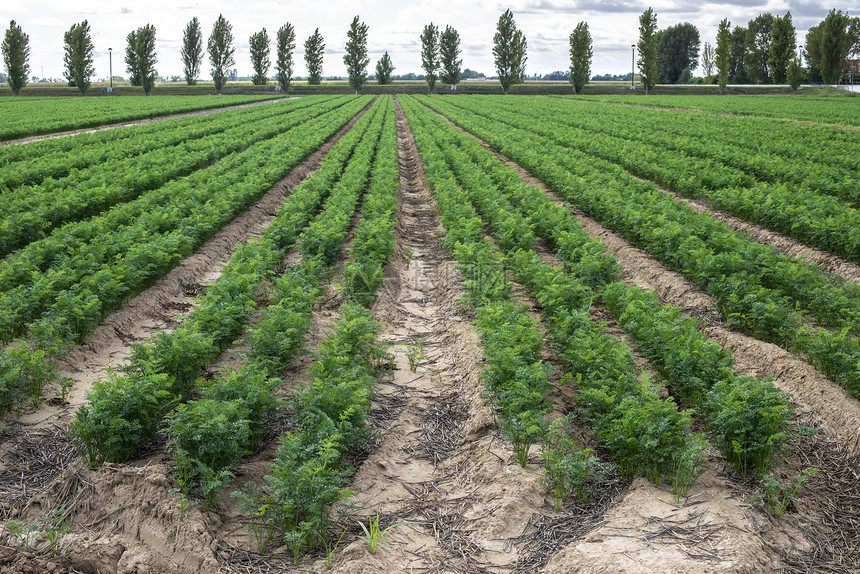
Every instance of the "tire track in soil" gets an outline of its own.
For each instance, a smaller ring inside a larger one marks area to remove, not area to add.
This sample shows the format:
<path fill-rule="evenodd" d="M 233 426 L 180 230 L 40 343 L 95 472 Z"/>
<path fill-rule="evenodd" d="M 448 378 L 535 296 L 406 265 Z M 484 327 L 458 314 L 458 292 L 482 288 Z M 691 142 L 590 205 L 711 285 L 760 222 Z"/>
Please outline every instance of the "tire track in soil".
<path fill-rule="evenodd" d="M 465 571 L 482 572 L 508 570 L 516 563 L 517 553 L 509 543 L 524 530 L 532 513 L 545 510 L 544 491 L 537 480 L 540 473 L 534 464 L 523 470 L 513 459 L 510 447 L 499 435 L 490 405 L 484 400 L 479 375 L 483 355 L 477 334 L 469 325 L 473 317 L 456 301 L 463 293 L 455 262 L 444 253 L 439 237 L 445 232 L 438 218 L 415 143 L 398 103 L 396 107 L 401 184 L 398 190 L 397 254 L 389 263 L 380 296 L 373 309 L 375 318 L 382 323 L 382 337 L 392 340 L 395 368 L 392 379 L 380 383 L 374 408 L 383 410 L 396 399 L 396 416 L 385 420 L 378 446 L 358 470 L 350 488 L 356 492 L 353 519 L 366 521 L 368 513 L 380 512 L 382 527 L 399 524 L 384 534 L 389 546 L 371 556 L 362 540 L 352 540 L 335 554 L 336 572 L 384 572 L 417 569 L 433 572 Z M 423 342 L 423 358 L 412 372 L 405 353 L 416 350 L 419 337 Z"/>
<path fill-rule="evenodd" d="M 84 133 L 89 133 L 106 130 L 158 122 L 173 119 L 191 116 L 208 115 L 222 111 L 254 106 L 273 103 L 286 100 L 297 99 L 297 97 L 289 97 L 224 107 L 156 117 L 91 127 L 74 130 L 65 131 L 26 137 L 13 140 L 0 141 L 0 146 L 19 144 L 48 139 L 54 139 Z"/>
<path fill-rule="evenodd" d="M 610 508 L 606 519 L 610 524 L 594 531 L 580 544 L 573 544 L 549 560 L 546 572 L 575 570 L 648 572 L 667 568 L 666 554 L 661 554 L 658 563 L 652 563 L 655 541 L 672 531 L 679 561 L 673 568 L 679 571 L 717 571 L 726 566 L 725 559 L 732 557 L 727 571 L 770 571 L 786 565 L 780 557 L 789 547 L 796 556 L 814 552 L 817 533 L 809 534 L 807 525 L 823 514 L 834 524 L 846 511 L 829 509 L 825 493 L 816 497 L 813 488 L 806 489 L 799 500 L 817 501 L 799 517 L 790 516 L 780 522 L 755 512 L 742 498 L 753 491 L 729 482 L 719 469 L 725 458 L 709 447 L 709 469 L 697 481 L 686 501 L 689 505 L 687 515 L 679 514 L 685 507 L 675 502 L 672 494 L 655 489 L 646 479 L 636 479 L 623 502 Z M 835 472 L 830 464 L 831 475 L 821 481 L 823 491 L 834 493 L 847 484 L 845 477 L 855 472 L 859 462 L 850 458 L 850 447 L 855 444 L 858 403 L 804 361 L 776 346 L 729 330 L 723 325 L 714 300 L 682 275 L 667 269 L 653 257 L 566 203 L 541 181 L 476 137 L 472 137 L 507 165 L 516 170 L 525 182 L 546 192 L 559 204 L 568 206 L 590 236 L 600 238 L 620 263 L 626 283 L 656 291 L 663 301 L 683 308 L 685 313 L 703 320 L 706 335 L 734 354 L 738 371 L 761 377 L 773 375 L 775 384 L 793 395 L 811 424 L 825 432 L 822 440 L 805 440 L 795 448 L 795 458 L 789 462 L 794 474 L 783 472 L 780 480 L 792 479 L 799 471 L 798 456 L 808 461 L 840 460 L 846 463 Z M 692 564 L 688 558 L 692 545 L 678 544 L 686 533 L 688 542 L 697 541 L 697 549 L 740 531 L 743 524 L 742 552 L 733 547 L 718 561 L 709 560 L 702 553 L 695 551 L 704 561 Z M 725 521 L 718 522 L 698 507 L 715 487 L 728 491 L 721 505 Z M 607 549 L 612 543 L 612 529 L 624 548 L 620 550 Z M 643 509 L 653 511 L 653 516 L 643 515 Z M 630 521 L 633 514 L 638 514 L 640 521 Z"/>
<path fill-rule="evenodd" d="M 195 307 L 195 297 L 217 279 L 236 246 L 262 234 L 291 190 L 316 171 L 326 154 L 371 106 L 372 102 L 257 202 L 161 279 L 112 314 L 78 346 L 73 348 L 59 367 L 76 382 L 68 405 L 51 405 L 21 417 L 22 432 L 0 445 L 4 466 L 21 461 L 15 452 L 29 453 L 28 467 L 36 471 L 32 475 L 15 467 L 16 483 L 6 480 L 7 469 L 0 467 L 0 492 L 4 492 L 0 516 L 37 519 L 56 507 L 66 509 L 74 528 L 64 536 L 58 562 L 86 571 L 134 573 L 218 571 L 222 549 L 222 519 L 214 512 L 202 512 L 198 505 L 182 510 L 174 493 L 166 456 L 160 448 L 127 465 L 106 464 L 96 472 L 88 472 L 76 455 L 65 429 L 94 381 L 106 377 L 107 369 L 119 365 L 129 354 L 132 343 L 143 341 L 160 331 L 168 332 Z M 248 465 L 257 468 L 260 479 L 274 456 L 279 429 L 275 429 L 268 438 L 268 446 L 257 455 L 262 461 Z M 17 550 L 0 555 L 0 569 L 7 564 L 16 569 L 35 560 Z M 223 494 L 218 502 L 228 516 L 238 525 L 236 501 Z M 310 340 L 322 340 L 324 325 L 316 312 Z M 307 367 L 312 360 L 301 355 L 285 379 Z M 46 571 L 45 561 L 37 559 L 34 572 Z M 284 259 L 294 263 L 294 248 Z M 23 492 L 15 497 L 5 497 L 6 492 Z M 52 460 L 61 460 L 64 464 L 51 467 Z M 43 536 L 39 549 L 45 550 Z"/>

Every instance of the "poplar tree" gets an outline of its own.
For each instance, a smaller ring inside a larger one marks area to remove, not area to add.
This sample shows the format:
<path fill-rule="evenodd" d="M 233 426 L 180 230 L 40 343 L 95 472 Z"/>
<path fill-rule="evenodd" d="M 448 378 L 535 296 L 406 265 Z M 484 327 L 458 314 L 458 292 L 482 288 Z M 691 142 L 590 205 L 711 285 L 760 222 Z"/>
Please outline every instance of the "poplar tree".
<path fill-rule="evenodd" d="M 439 41 L 440 69 L 441 67 L 440 82 L 455 86 L 460 82 L 461 74 L 462 59 L 457 59 L 461 52 L 460 43 L 460 36 L 456 29 L 446 25 L 446 29 L 440 34 Z"/>
<path fill-rule="evenodd" d="M 229 68 L 235 64 L 234 56 L 235 52 L 233 45 L 232 25 L 220 14 L 215 23 L 207 45 L 211 67 L 211 72 L 215 90 L 220 91 L 226 81 Z"/>
<path fill-rule="evenodd" d="M 420 37 L 422 48 L 421 54 L 422 66 L 425 72 L 425 80 L 428 86 L 428 91 L 432 93 L 436 82 L 439 63 L 438 54 L 439 48 L 438 44 L 439 40 L 439 34 L 438 29 L 432 22 L 425 26 Z"/>
<path fill-rule="evenodd" d="M 825 84 L 838 84 L 842 71 L 844 61 L 852 50 L 848 29 L 850 22 L 849 16 L 841 11 L 831 10 L 825 19 L 817 26 L 818 32 L 820 61 L 819 65 Z"/>
<path fill-rule="evenodd" d="M 495 67 L 504 93 L 507 94 L 511 85 L 523 83 L 525 79 L 525 70 L 527 42 L 525 36 L 516 26 L 512 12 L 508 9 L 500 17 L 497 24 L 497 31 L 494 37 L 494 46 L 493 50 Z"/>
<path fill-rule="evenodd" d="M 730 29 L 731 25 L 728 19 L 724 18 L 719 25 L 717 35 L 717 44 L 715 52 L 716 58 L 715 62 L 717 70 L 718 85 L 721 92 L 724 92 L 726 87 L 731 64 L 732 34 Z"/>
<path fill-rule="evenodd" d="M 289 89 L 293 73 L 293 52 L 296 46 L 295 41 L 296 36 L 294 28 L 291 23 L 287 23 L 278 30 L 276 38 L 277 51 L 276 64 L 276 69 L 278 81 L 282 91 L 285 92 Z"/>
<path fill-rule="evenodd" d="M 268 72 L 271 65 L 270 56 L 270 43 L 268 34 L 264 26 L 262 31 L 252 34 L 249 39 L 249 45 L 250 57 L 254 74 L 252 78 L 252 85 L 266 85 L 268 82 Z"/>
<path fill-rule="evenodd" d="M 12 19 L 9 28 L 6 32 L 2 44 L 2 55 L 7 75 L 7 82 L 14 95 L 18 95 L 21 88 L 26 86 L 30 68 L 28 61 L 30 52 L 29 43 L 29 36 L 23 32 L 21 27 Z"/>
<path fill-rule="evenodd" d="M 183 35 L 183 43 L 181 49 L 181 54 L 186 82 L 188 86 L 196 85 L 202 68 L 204 52 L 201 26 L 197 17 L 194 17 L 186 26 Z"/>
<path fill-rule="evenodd" d="M 713 46 L 706 41 L 703 46 L 702 55 L 702 66 L 705 76 L 704 80 L 706 84 L 711 84 L 715 67 L 715 54 Z"/>
<path fill-rule="evenodd" d="M 324 51 L 325 46 L 323 38 L 317 28 L 313 34 L 304 42 L 305 54 L 305 60 L 308 73 L 308 83 L 311 85 L 319 85 L 321 82 Z"/>
<path fill-rule="evenodd" d="M 94 48 L 92 43 L 88 21 L 84 20 L 80 23 L 72 25 L 70 29 L 64 33 L 64 54 L 65 76 L 73 86 L 77 86 L 81 93 L 85 93 L 91 84 L 90 80 L 95 73 L 93 59 Z"/>
<path fill-rule="evenodd" d="M 154 85 L 154 81 L 157 74 L 155 67 L 157 60 L 155 52 L 156 29 L 153 25 L 148 24 L 128 34 L 125 60 L 130 78 L 131 85 L 143 87 L 145 94 L 149 95 Z"/>
<path fill-rule="evenodd" d="M 364 23 L 359 21 L 359 17 L 355 16 L 347 33 L 347 41 L 345 47 L 345 54 L 342 59 L 347 68 L 348 77 L 350 86 L 358 93 L 358 92 L 366 81 L 367 75 L 366 69 L 369 62 L 367 55 L 367 42 L 368 26 Z"/>
<path fill-rule="evenodd" d="M 657 50 L 658 46 L 657 37 L 657 19 L 653 9 L 649 7 L 640 17 L 640 38 L 637 46 L 639 53 L 637 64 L 639 68 L 641 82 L 644 87 L 647 95 L 649 89 L 653 89 L 657 79 Z"/>
<path fill-rule="evenodd" d="M 391 75 L 394 69 L 391 59 L 387 51 L 386 51 L 377 63 L 376 66 L 376 76 L 378 84 L 383 85 L 392 83 Z"/>
<path fill-rule="evenodd" d="M 776 17 L 773 22 L 768 58 L 768 64 L 773 84 L 784 84 L 787 79 L 787 70 L 791 62 L 795 60 L 796 31 L 789 11 L 782 17 Z"/>
<path fill-rule="evenodd" d="M 591 62 L 593 57 L 592 40 L 587 23 L 579 22 L 570 35 L 569 39 L 570 47 L 570 71 L 569 80 L 573 87 L 576 94 L 580 94 L 590 78 Z"/>

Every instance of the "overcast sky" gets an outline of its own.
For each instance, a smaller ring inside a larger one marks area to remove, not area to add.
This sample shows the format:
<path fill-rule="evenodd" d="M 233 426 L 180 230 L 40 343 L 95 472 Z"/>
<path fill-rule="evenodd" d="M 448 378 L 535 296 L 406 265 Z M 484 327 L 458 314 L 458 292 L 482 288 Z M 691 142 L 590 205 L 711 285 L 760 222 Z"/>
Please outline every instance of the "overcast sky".
<path fill-rule="evenodd" d="M 273 40 L 276 30 L 287 21 L 295 26 L 297 37 L 295 75 L 306 75 L 302 43 L 318 27 L 326 42 L 323 75 L 345 75 L 343 56 L 347 29 L 356 14 L 369 26 L 368 45 L 371 61 L 367 71 L 372 74 L 377 60 L 388 50 L 397 73 L 420 72 L 420 32 L 429 21 L 443 28 L 448 24 L 457 29 L 461 37 L 463 67 L 493 75 L 492 39 L 499 16 L 509 7 L 514 13 L 516 22 L 527 38 L 527 73 L 540 75 L 569 67 L 568 36 L 579 21 L 587 22 L 593 38 L 594 56 L 591 73 L 627 73 L 631 68 L 631 45 L 638 40 L 638 17 L 649 5 L 655 9 L 659 29 L 688 21 L 699 28 L 702 42 L 715 43 L 717 24 L 727 16 L 733 25 L 743 25 L 763 11 L 781 15 L 790 9 L 798 34 L 798 42 L 803 43 L 807 29 L 821 21 L 832 7 L 856 16 L 860 14 L 860 0 L 842 0 L 839 6 L 812 0 L 658 0 L 649 4 L 628 0 L 515 0 L 511 1 L 381 0 L 360 2 L 341 0 L 211 0 L 199 3 L 192 0 L 92 0 L 88 1 L 28 0 L 1 0 L 0 23 L 4 31 L 14 19 L 30 37 L 30 63 L 33 74 L 59 78 L 63 72 L 63 35 L 73 23 L 89 20 L 95 51 L 96 78 L 108 78 L 108 48 L 113 48 L 113 74 L 126 76 L 124 57 L 127 33 L 148 23 L 156 26 L 157 70 L 162 76 L 183 75 L 179 52 L 185 24 L 196 16 L 201 22 L 205 43 L 219 12 L 232 24 L 236 50 L 236 67 L 240 75 L 252 75 L 247 39 L 265 26 Z M 210 79 L 207 58 L 201 79 Z"/>

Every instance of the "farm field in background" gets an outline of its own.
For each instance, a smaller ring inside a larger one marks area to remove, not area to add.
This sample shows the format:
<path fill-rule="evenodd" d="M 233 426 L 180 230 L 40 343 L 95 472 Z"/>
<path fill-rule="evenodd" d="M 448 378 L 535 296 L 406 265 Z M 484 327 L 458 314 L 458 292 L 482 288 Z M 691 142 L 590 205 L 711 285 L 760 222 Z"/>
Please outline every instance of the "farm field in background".
<path fill-rule="evenodd" d="M 789 98 L 781 96 L 737 95 L 728 98 L 699 95 L 670 96 L 654 95 L 646 97 L 623 95 L 577 96 L 577 99 L 589 100 L 677 110 L 685 110 L 757 118 L 774 118 L 822 124 L 831 124 L 845 126 L 860 126 L 860 100 L 852 92 L 834 93 L 832 91 L 827 94 Z"/>
<path fill-rule="evenodd" d="M 126 122 L 199 110 L 219 108 L 272 99 L 274 96 L 246 95 L 236 95 L 210 96 L 169 96 L 154 98 L 139 96 L 85 98 L 27 97 L 0 99 L 0 111 L 5 119 L 0 130 L 0 142 L 24 137 L 93 127 L 122 122 Z"/>
<path fill-rule="evenodd" d="M 852 97 L 720 96 L 313 95 L 274 101 L 264 96 L 188 96 L 2 99 L 0 109 L 9 120 L 0 140 L 49 136 L 0 146 L 0 493 L 0 572 L 197 572 L 340 571 L 524 572 L 617 571 L 651 572 L 860 571 L 858 426 L 860 422 L 860 99 Z M 96 132 L 50 137 L 53 132 L 99 128 Z M 146 118 L 158 122 L 110 127 Z"/>

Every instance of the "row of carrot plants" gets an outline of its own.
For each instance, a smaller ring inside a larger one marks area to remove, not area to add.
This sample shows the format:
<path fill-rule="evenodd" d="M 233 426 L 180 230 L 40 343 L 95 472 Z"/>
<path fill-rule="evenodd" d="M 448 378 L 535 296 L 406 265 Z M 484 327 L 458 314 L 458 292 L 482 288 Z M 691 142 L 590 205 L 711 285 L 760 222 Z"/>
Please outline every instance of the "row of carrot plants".
<path fill-rule="evenodd" d="M 496 101 L 490 106 L 465 99 L 469 109 L 517 127 L 527 125 L 529 130 L 570 150 L 593 156 L 622 167 L 640 177 L 654 181 L 686 196 L 707 201 L 717 208 L 860 263 L 860 214 L 853 207 L 860 198 L 857 194 L 858 178 L 834 175 L 836 183 L 826 189 L 835 192 L 836 187 L 844 188 L 850 203 L 822 194 L 823 189 L 806 187 L 784 182 L 760 183 L 743 171 L 726 166 L 713 156 L 697 157 L 681 151 L 646 144 L 642 141 L 626 139 L 629 128 L 621 127 L 608 133 L 571 126 L 585 122 L 572 118 L 564 103 L 536 102 L 515 107 L 508 103 Z"/>
<path fill-rule="evenodd" d="M 168 271 L 263 194 L 351 119 L 369 100 L 364 96 L 308 121 L 279 136 L 253 145 L 244 152 L 235 154 L 205 170 L 201 170 L 90 220 L 65 226 L 47 238 L 30 244 L 14 257 L 0 263 L 0 331 L 5 342 L 28 329 L 30 337 L 41 347 L 54 351 L 78 340 L 98 324 L 105 315 Z"/>
<path fill-rule="evenodd" d="M 449 100 L 421 98 L 424 102 L 522 165 L 588 214 L 688 277 L 717 299 L 720 310 L 728 322 L 744 331 L 792 350 L 805 352 L 809 361 L 856 396 L 860 393 L 860 374 L 856 366 L 860 360 L 860 344 L 857 339 L 860 323 L 860 288 L 777 253 L 773 248 L 755 242 L 735 233 L 706 213 L 695 213 L 687 206 L 673 200 L 649 184 L 630 178 L 626 171 L 612 164 L 561 146 L 527 128 L 534 122 L 521 120 L 522 127 L 501 124 L 449 104 Z M 805 312 L 811 313 L 822 328 L 807 325 L 808 318 Z"/>
<path fill-rule="evenodd" d="M 365 115 L 335 146 L 312 177 L 300 184 L 287 199 L 261 238 L 240 246 L 231 258 L 218 280 L 210 287 L 191 316 L 170 334 L 161 333 L 149 344 L 134 346 L 123 376 L 115 376 L 94 385 L 87 404 L 79 409 L 71 429 L 91 465 L 126 460 L 161 427 L 164 415 L 191 392 L 202 372 L 241 331 L 255 307 L 254 299 L 264 279 L 272 279 L 284 254 L 300 239 L 305 253 L 317 238 L 327 239 L 325 224 L 351 217 L 350 204 L 354 209 L 357 183 L 361 182 L 360 166 L 372 155 L 381 124 L 377 106 Z M 207 494 L 216 488 L 223 458 L 236 455 L 236 449 L 217 455 L 223 446 L 224 438 L 221 445 L 200 443 L 196 448 L 171 443 L 180 484 L 187 489 L 203 486 Z M 225 382 L 219 381 L 203 392 L 204 399 L 213 401 L 212 392 L 223 398 L 229 388 L 243 389 L 239 382 L 246 381 L 248 393 L 271 395 L 267 377 L 278 375 L 283 360 L 288 360 L 296 343 L 275 339 L 269 342 L 269 361 L 253 361 L 255 367 Z M 206 426 L 201 409 L 217 410 L 217 405 L 198 402 L 178 408 L 172 417 L 181 428 L 189 416 L 202 425 L 198 438 L 205 435 L 204 430 L 225 421 L 213 417 Z M 296 273 L 289 273 L 275 280 L 274 308 L 284 287 L 296 287 Z M 252 428 L 262 429 L 272 408 L 253 409 L 258 416 Z M 252 433 L 249 425 L 247 432 L 236 434 L 235 440 L 251 441 L 258 433 Z M 313 261 L 313 252 L 306 265 L 310 269 L 326 268 Z M 237 403 L 232 414 L 247 414 L 249 405 L 242 408 Z M 260 322 L 264 336 L 268 327 L 272 320 L 264 318 Z M 201 454 L 205 448 L 211 448 L 210 458 Z M 322 204 L 324 210 L 311 222 Z M 334 227 L 334 244 L 340 227 Z"/>
<path fill-rule="evenodd" d="M 316 544 L 326 545 L 332 506 L 351 494 L 343 486 L 353 470 L 348 461 L 349 454 L 361 449 L 369 434 L 365 424 L 376 378 L 387 362 L 386 352 L 378 340 L 379 329 L 366 306 L 370 305 L 383 277 L 377 270 L 387 261 L 394 244 L 393 230 L 396 212 L 395 194 L 399 179 L 396 150 L 395 122 L 392 98 L 385 97 L 382 111 L 385 121 L 373 164 L 356 236 L 352 241 L 351 258 L 344 270 L 344 293 L 348 302 L 341 306 L 338 320 L 332 332 L 319 347 L 317 357 L 309 370 L 309 381 L 294 392 L 292 400 L 295 428 L 281 437 L 279 447 L 263 492 L 246 492 L 244 497 L 252 515 L 260 515 L 260 508 L 274 508 L 269 517 L 269 533 L 279 527 L 285 544 L 298 556 L 305 549 L 312 550 Z M 310 318 L 310 309 L 308 305 L 296 309 Z M 327 263 L 321 261 L 320 269 L 327 269 Z M 296 306 L 287 299 L 286 304 Z"/>
<path fill-rule="evenodd" d="M 297 109 L 315 104 L 318 98 L 312 97 L 306 100 L 287 100 L 272 105 L 247 107 L 199 116 L 190 116 L 111 130 L 104 130 L 79 134 L 71 138 L 49 138 L 24 145 L 0 146 L 0 194 L 24 185 L 36 185 L 44 181 L 60 179 L 77 170 L 82 170 L 109 161 L 136 156 L 156 148 L 176 145 L 182 142 L 222 132 L 247 118 L 259 118 L 282 113 L 287 109 Z"/>
<path fill-rule="evenodd" d="M 266 390 L 291 362 L 310 323 L 312 306 L 321 293 L 321 282 L 331 274 L 331 264 L 340 251 L 350 219 L 347 215 L 367 186 L 353 251 L 383 264 L 393 245 L 394 195 L 398 180 L 392 102 L 388 97 L 380 102 L 379 120 L 385 122 L 370 166 L 372 147 L 369 137 L 351 159 L 342 180 L 336 185 L 326 210 L 302 236 L 303 261 L 276 280 L 272 303 L 252 331 L 249 361 L 239 371 L 227 374 L 204 388 L 202 399 L 180 406 L 170 419 L 168 446 L 174 462 L 174 473 L 186 493 L 201 493 L 209 500 L 225 484 L 238 457 L 252 449 L 267 417 L 251 418 L 251 425 L 244 425 L 242 397 L 232 398 L 250 388 L 256 389 L 254 405 L 264 403 L 268 408 L 257 408 L 259 413 L 270 413 L 274 407 L 271 395 L 264 397 Z M 309 374 L 312 380 L 293 392 L 294 430 L 281 438 L 278 452 L 263 490 L 249 484 L 238 494 L 257 527 L 256 534 L 261 553 L 277 529 L 296 554 L 325 540 L 331 506 L 350 493 L 342 487 L 351 470 L 345 456 L 358 448 L 368 434 L 364 424 L 377 373 L 386 361 L 384 349 L 375 341 L 379 329 L 367 309 L 352 301 L 342 307 L 334 332 L 322 343 Z M 375 287 L 355 292 L 347 285 L 344 294 L 351 299 L 356 294 L 368 304 Z M 222 409 L 223 398 L 233 401 Z"/>
<path fill-rule="evenodd" d="M 819 127 L 792 125 L 782 122 L 762 121 L 697 114 L 682 114 L 620 106 L 609 106 L 583 102 L 542 101 L 535 104 L 556 117 L 561 113 L 566 124 L 678 151 L 699 158 L 712 158 L 731 168 L 742 170 L 761 181 L 790 183 L 850 201 L 857 200 L 856 186 L 860 171 L 856 157 L 860 150 L 857 140 L 835 130 Z"/>
<path fill-rule="evenodd" d="M 500 300 L 478 305 L 478 325 L 488 362 L 483 378 L 494 395 L 501 417 L 500 426 L 512 439 L 519 455 L 533 442 L 546 439 L 545 416 L 549 408 L 545 396 L 552 385 L 546 380 L 546 369 L 538 360 L 544 337 L 527 316 L 524 309 L 506 300 L 510 285 L 504 273 L 509 269 L 539 302 L 552 338 L 552 347 L 575 382 L 601 444 L 611 452 L 625 476 L 644 475 L 657 482 L 665 475 L 679 493 L 689 488 L 690 465 L 696 466 L 701 457 L 702 439 L 689 433 L 690 413 L 678 411 L 673 400 L 660 400 L 656 388 L 647 381 L 638 381 L 633 359 L 628 346 L 609 337 L 590 317 L 588 310 L 594 293 L 577 278 L 541 262 L 532 248 L 535 239 L 529 224 L 487 178 L 482 166 L 474 163 L 457 147 L 456 136 L 412 99 L 401 100 L 419 146 L 431 186 L 439 199 L 440 211 L 451 241 L 452 231 L 478 245 L 490 245 L 480 238 L 484 224 L 472 206 L 473 200 L 506 256 L 484 247 L 493 257 L 496 277 L 490 276 L 483 263 L 462 258 L 463 246 L 455 244 L 454 252 L 467 276 L 467 288 L 473 292 L 492 289 Z M 557 499 L 567 479 L 552 466 L 551 446 L 544 449 L 549 484 Z M 615 263 L 594 251 L 587 257 L 598 275 L 612 275 Z M 446 202 L 458 207 L 458 212 L 446 216 Z M 469 282 L 469 274 L 474 275 L 476 267 L 483 277 Z M 499 289 L 493 285 L 505 285 L 507 289 Z"/>
<path fill-rule="evenodd" d="M 300 247 L 302 261 L 277 280 L 272 303 L 250 334 L 251 348 L 247 362 L 236 372 L 218 378 L 214 384 L 206 384 L 201 399 L 181 405 L 171 414 L 166 432 L 175 476 L 186 493 L 199 492 L 210 502 L 231 476 L 230 467 L 243 455 L 254 449 L 276 405 L 271 389 L 281 381 L 276 379 L 292 361 L 310 324 L 312 306 L 321 291 L 321 282 L 331 274 L 331 266 L 341 249 L 354 212 L 363 194 L 376 195 L 384 188 L 374 164 L 378 165 L 379 152 L 388 144 L 385 129 L 393 112 L 390 99 L 376 104 L 371 125 L 345 167 L 341 179 L 333 185 L 323 211 L 302 233 Z M 296 512 L 308 512 L 311 507 L 319 509 L 328 488 L 322 488 L 315 505 L 293 497 L 320 486 L 323 476 L 315 476 L 313 484 L 301 485 L 310 476 L 301 474 L 302 463 L 309 462 L 306 449 L 291 449 L 282 445 L 275 467 L 289 465 L 296 471 L 280 477 L 279 487 L 271 490 L 280 503 L 278 513 L 285 532 L 294 532 L 301 522 L 287 517 Z M 339 382 L 312 368 L 313 382 L 294 398 L 293 405 L 300 417 L 293 438 L 307 430 L 304 425 L 320 419 L 302 420 L 302 408 L 310 404 L 333 417 L 343 431 L 343 417 L 330 409 L 348 396 L 351 415 L 355 434 L 362 431 L 366 396 L 358 405 L 350 394 L 336 389 Z M 368 323 L 361 320 L 362 310 L 344 313 L 344 321 L 353 332 L 360 323 L 358 339 L 372 343 L 375 328 L 366 329 Z M 346 378 L 357 389 L 369 391 L 373 378 L 351 369 Z M 243 395 L 249 389 L 255 389 L 252 406 L 262 403 L 266 407 L 248 408 Z M 323 354 L 332 349 L 323 344 Z M 246 417 L 247 411 L 259 416 Z M 339 360 L 330 365 L 343 366 Z M 298 486 L 298 493 L 288 489 Z"/>
<path fill-rule="evenodd" d="M 3 98 L 0 102 L 0 113 L 5 118 L 0 130 L 0 141 L 68 130 L 72 130 L 174 114 L 236 105 L 271 99 L 271 96 L 249 95 L 227 95 L 218 97 L 204 96 L 160 96 L 156 98 L 136 96 L 87 98 L 73 97 L 59 98 L 55 97 L 39 98 Z"/>
<path fill-rule="evenodd" d="M 619 281 L 618 264 L 600 243 L 590 238 L 567 209 L 554 203 L 541 191 L 525 185 L 517 174 L 469 136 L 458 133 L 442 119 L 430 116 L 437 141 L 442 141 L 447 159 L 508 255 L 508 262 L 518 279 L 533 291 L 541 303 L 548 325 L 562 324 L 572 313 L 588 310 L 571 304 L 574 299 L 561 297 L 556 282 L 552 290 L 547 278 L 559 272 L 541 262 L 533 251 L 519 249 L 503 237 L 527 235 L 532 228 L 555 249 L 566 270 L 575 275 L 566 279 L 580 291 L 579 301 L 603 300 L 654 366 L 685 404 L 697 410 L 705 421 L 713 441 L 740 474 L 756 473 L 763 475 L 774 462 L 780 460 L 789 439 L 788 423 L 792 410 L 786 396 L 769 383 L 735 375 L 732 356 L 707 338 L 697 329 L 695 320 L 684 318 L 677 309 L 662 306 L 654 293 L 626 286 Z M 695 447 L 674 454 L 675 461 L 669 464 L 675 474 L 676 489 L 684 492 L 694 478 L 698 461 Z M 571 355 L 569 340 L 559 339 L 553 344 L 563 358 Z"/>
<path fill-rule="evenodd" d="M 780 120 L 800 121 L 838 125 L 860 125 L 857 115 L 858 101 L 849 94 L 843 94 L 850 97 L 808 96 L 797 98 L 786 95 L 734 95 L 728 98 L 716 98 L 710 95 L 652 95 L 644 99 L 637 96 L 617 95 L 587 96 L 577 96 L 584 99 L 638 106 L 697 111 L 710 114 L 725 114 L 735 116 L 749 116 L 757 119 L 766 118 L 776 118 Z"/>
<path fill-rule="evenodd" d="M 293 107 L 277 105 L 254 108 L 254 115 L 242 114 L 249 117 L 233 118 L 227 111 L 217 130 L 209 134 L 202 133 L 196 138 L 182 138 L 174 145 L 160 145 L 155 140 L 146 152 L 132 157 L 123 157 L 74 172 L 57 180 L 49 179 L 37 185 L 20 187 L 3 195 L 2 220 L 0 227 L 0 258 L 28 243 L 46 236 L 61 225 L 94 216 L 115 205 L 128 202 L 151 190 L 158 189 L 172 180 L 189 174 L 231 154 L 239 153 L 253 144 L 276 136 L 346 103 L 345 97 L 334 101 L 309 101 L 310 106 Z"/>

